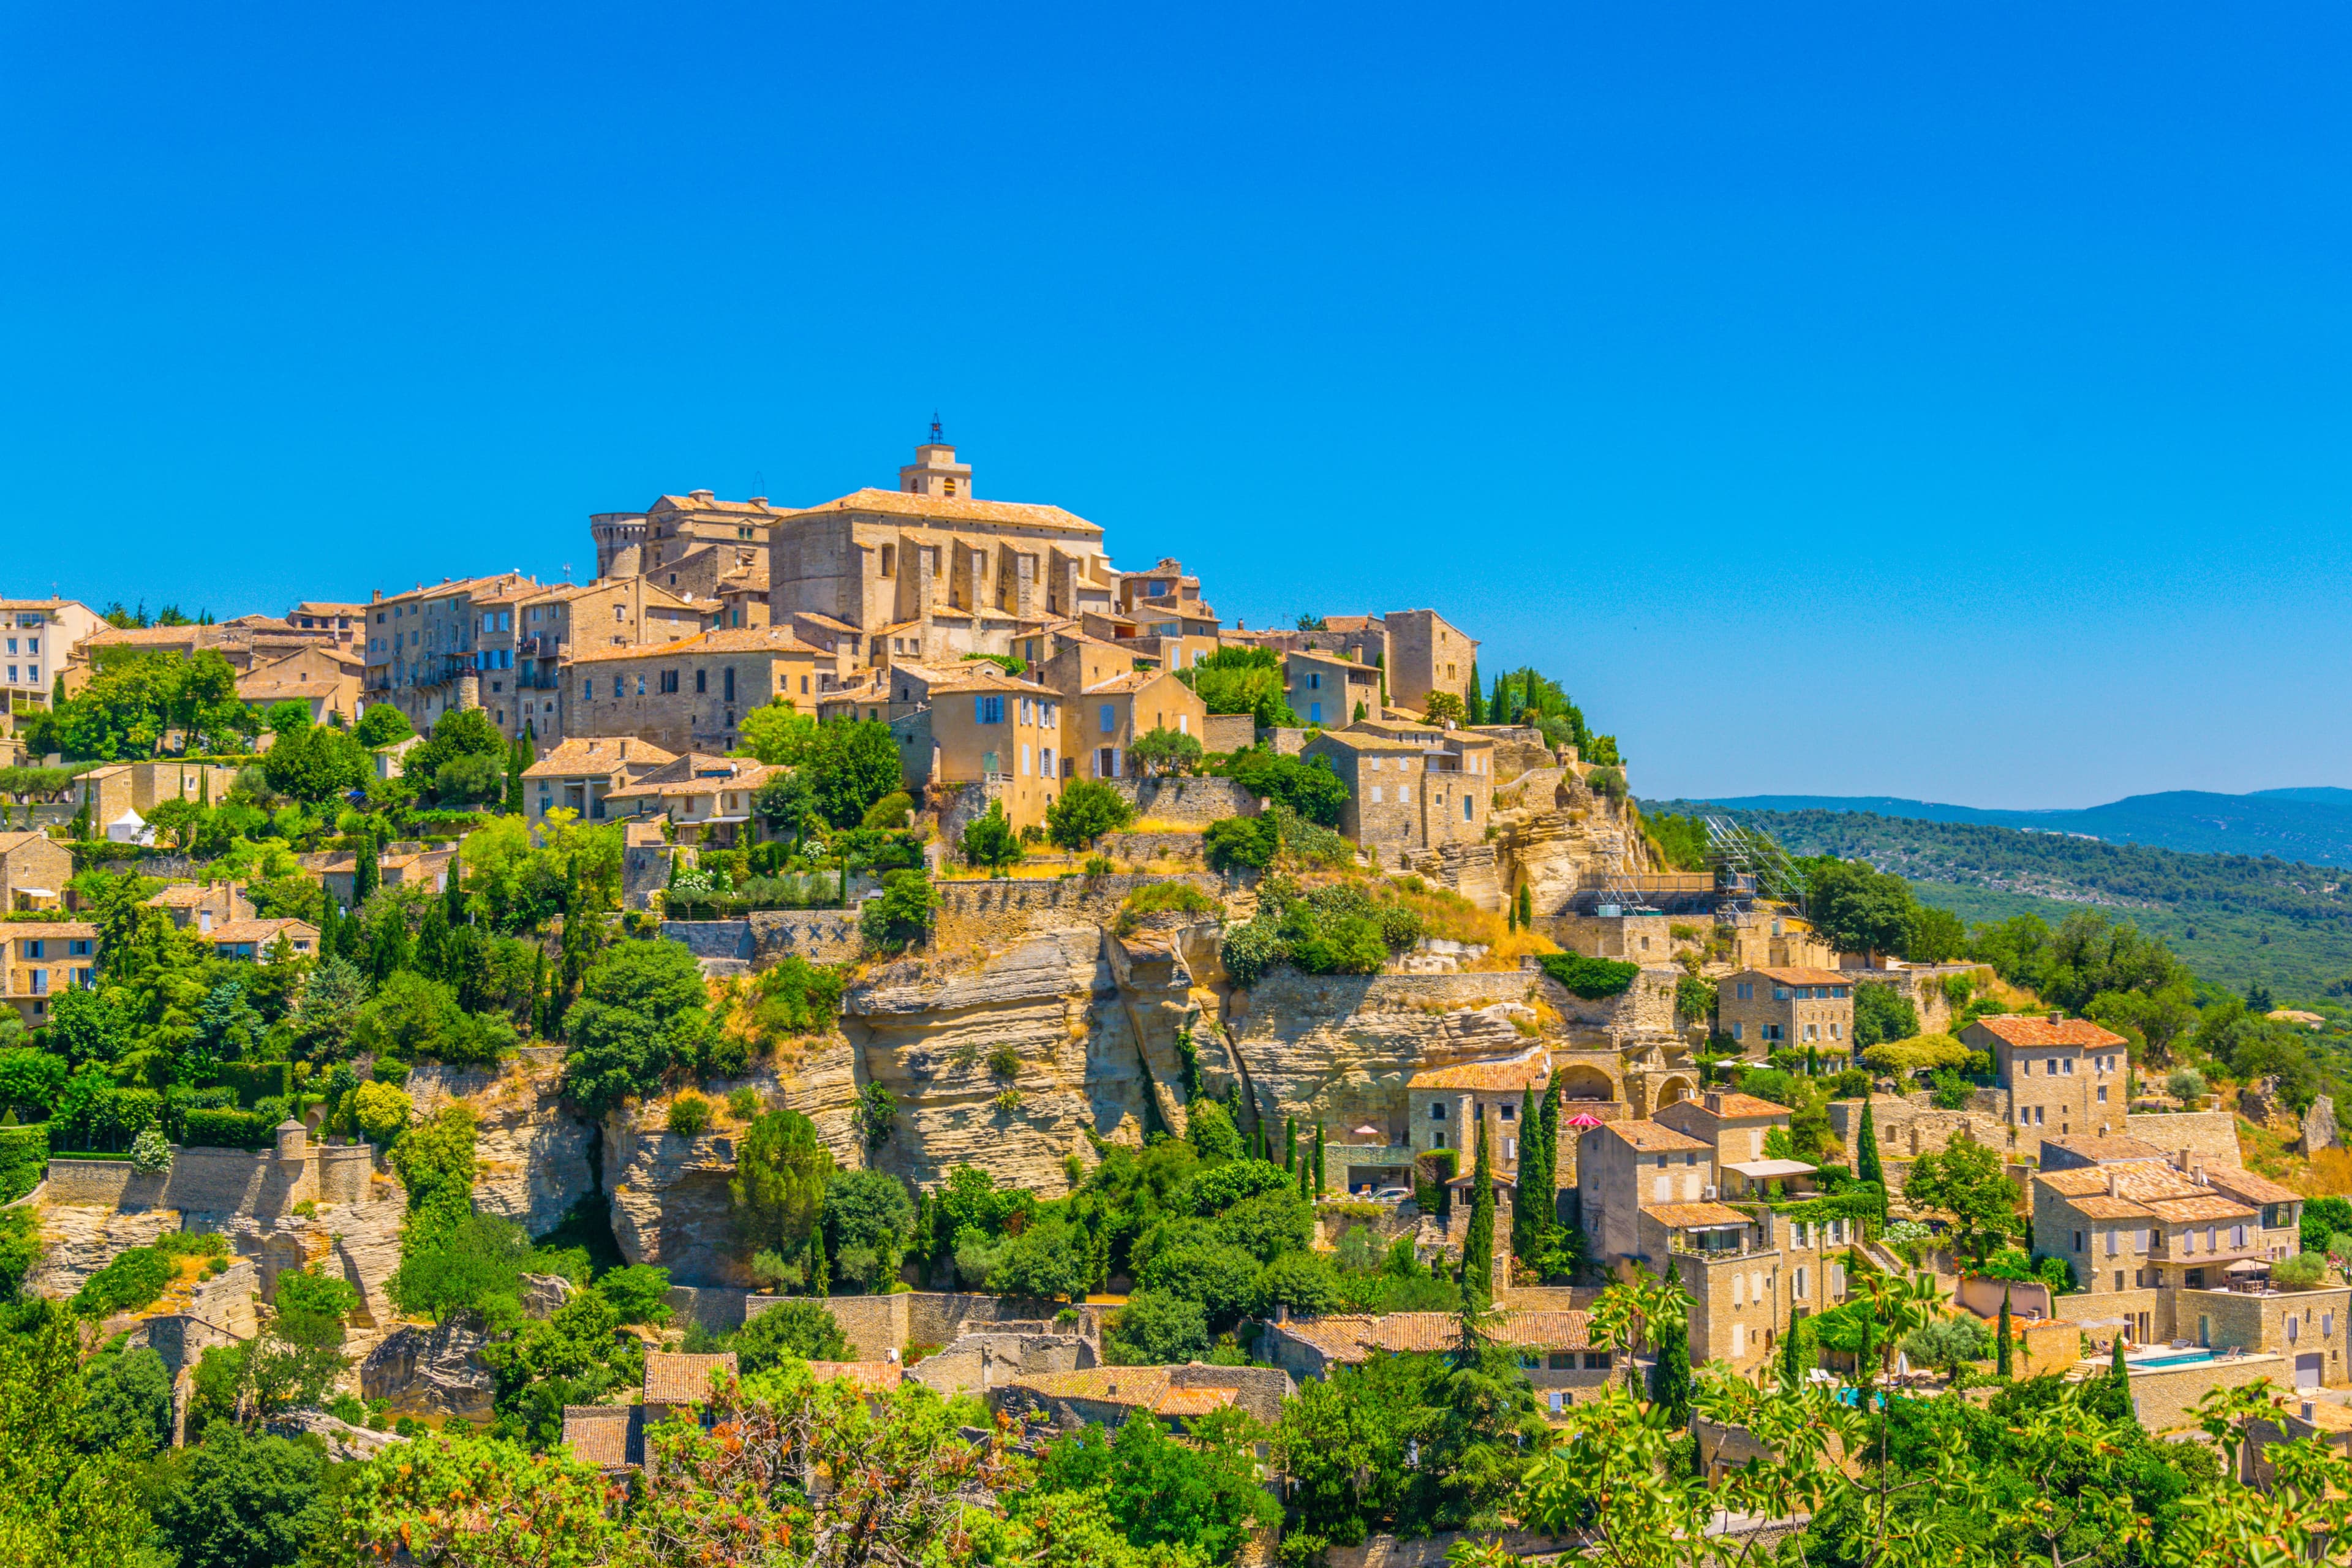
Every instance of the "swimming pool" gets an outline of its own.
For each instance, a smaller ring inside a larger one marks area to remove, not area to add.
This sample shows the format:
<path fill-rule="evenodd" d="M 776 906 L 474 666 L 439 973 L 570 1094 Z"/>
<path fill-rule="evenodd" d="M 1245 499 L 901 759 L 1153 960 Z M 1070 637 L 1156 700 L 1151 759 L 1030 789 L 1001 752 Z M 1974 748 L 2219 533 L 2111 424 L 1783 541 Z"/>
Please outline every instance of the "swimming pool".
<path fill-rule="evenodd" d="M 2168 1368 L 2209 1363 L 2215 1359 L 2210 1349 L 2199 1348 L 2144 1357 L 2127 1357 L 2127 1366 L 2133 1370 Z"/>

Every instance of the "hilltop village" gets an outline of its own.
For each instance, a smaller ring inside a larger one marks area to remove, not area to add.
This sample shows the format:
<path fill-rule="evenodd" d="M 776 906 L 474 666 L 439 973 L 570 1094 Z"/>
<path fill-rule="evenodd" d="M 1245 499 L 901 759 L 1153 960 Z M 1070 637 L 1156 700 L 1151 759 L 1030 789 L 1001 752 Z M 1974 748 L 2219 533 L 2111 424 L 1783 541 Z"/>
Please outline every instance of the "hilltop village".
<path fill-rule="evenodd" d="M 2254 1172 L 2237 1116 L 2162 1064 L 2157 1016 L 2053 999 L 1979 956 L 1842 942 L 1838 887 L 1728 825 L 1643 820 L 1617 745 L 1539 671 L 1481 669 L 1476 632 L 1431 607 L 1229 625 L 1176 555 L 1117 568 L 1103 527 L 1054 505 L 989 500 L 936 429 L 896 482 L 801 507 L 697 490 L 593 518 L 591 582 L 477 574 L 217 620 L 52 599 L 4 600 L 0 1269 L 16 1340 L 65 1335 L 92 1403 L 162 1455 L 233 1429 L 383 1471 L 352 1539 L 461 1528 L 400 1489 L 493 1443 L 531 1490 L 581 1484 L 578 1538 L 599 1541 L 695 1485 L 697 1445 L 821 1405 L 943 1456 L 875 1496 L 972 1561 L 1496 1563 L 1685 1534 L 1736 1554 L 1829 1527 L 1892 1473 L 1875 1436 L 1899 1404 L 1980 1423 L 1988 1473 L 2046 1476 L 2016 1442 L 2179 1458 L 2219 1530 L 2288 1509 L 2319 1540 L 2352 1426 L 2352 1209 Z M 2067 1549 L 2159 1503 L 2119 1480 L 2123 1514 L 2019 1494 L 1918 1527 Z M 1202 1501 L 1180 1527 L 1119 1502 L 1126 1466 L 1192 1466 Z M 775 1519 L 839 1518 L 866 1481 L 830 1451 Z M 2341 1150 L 2325 1099 L 2292 1129 L 2300 1148 Z"/>

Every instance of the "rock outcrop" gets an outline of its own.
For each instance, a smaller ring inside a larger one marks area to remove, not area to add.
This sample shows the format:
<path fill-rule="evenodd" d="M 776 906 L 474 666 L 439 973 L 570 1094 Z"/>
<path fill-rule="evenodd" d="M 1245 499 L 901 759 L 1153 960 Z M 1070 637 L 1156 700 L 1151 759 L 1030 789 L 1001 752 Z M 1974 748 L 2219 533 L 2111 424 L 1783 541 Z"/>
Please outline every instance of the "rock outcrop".
<path fill-rule="evenodd" d="M 2300 1152 L 2308 1154 L 2321 1149 L 2345 1147 L 2345 1140 L 2335 1112 L 2332 1097 L 2323 1095 L 2316 1098 L 2301 1119 Z"/>
<path fill-rule="evenodd" d="M 271 1417 L 266 1424 L 266 1430 L 277 1436 L 296 1437 L 310 1434 L 324 1441 L 331 1458 L 344 1462 L 373 1459 L 392 1448 L 407 1443 L 409 1439 L 389 1431 L 381 1432 L 350 1424 L 317 1409 L 301 1409 Z"/>
<path fill-rule="evenodd" d="M 470 1420 L 487 1419 L 491 1413 L 494 1383 L 479 1354 L 486 1339 L 480 1331 L 453 1323 L 434 1326 L 405 1325 L 387 1335 L 366 1357 L 359 1368 L 362 1398 L 388 1400 L 390 1414 L 424 1418 L 460 1417 Z"/>
<path fill-rule="evenodd" d="M 594 1185 L 590 1162 L 591 1126 L 561 1096 L 562 1068 L 551 1053 L 532 1053 L 534 1057 L 494 1069 L 419 1066 L 406 1081 L 416 1121 L 426 1120 L 453 1100 L 463 1100 L 477 1114 L 476 1149 L 479 1170 L 474 1194 L 478 1208 L 514 1219 L 536 1237 L 553 1227 L 574 1202 Z"/>

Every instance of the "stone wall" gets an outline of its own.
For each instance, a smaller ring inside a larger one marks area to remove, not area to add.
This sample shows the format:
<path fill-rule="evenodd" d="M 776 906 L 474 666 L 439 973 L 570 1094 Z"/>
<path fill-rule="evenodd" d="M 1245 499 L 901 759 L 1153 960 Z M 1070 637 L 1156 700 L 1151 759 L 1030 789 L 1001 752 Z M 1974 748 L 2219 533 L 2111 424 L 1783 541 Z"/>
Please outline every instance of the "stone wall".
<path fill-rule="evenodd" d="M 2277 1356 L 2258 1355 L 2133 1373 L 2128 1378 L 2135 1415 L 2152 1436 L 2193 1430 L 2198 1424 L 2190 1410 L 2214 1389 L 2242 1387 L 2264 1377 L 2284 1390 L 2292 1384 L 2292 1363 Z"/>
<path fill-rule="evenodd" d="M 952 951 L 976 947 L 1001 949 L 1050 931 L 1111 924 L 1128 895 L 1145 885 L 1171 880 L 1169 876 L 1129 873 L 1093 878 L 1076 876 L 1046 879 L 992 879 L 942 882 L 937 886 L 941 900 L 931 942 L 934 950 Z M 1202 872 L 1180 877 L 1213 899 L 1224 900 L 1229 889 L 1223 877 Z"/>
<path fill-rule="evenodd" d="M 1212 753 L 1227 753 L 1255 746 L 1256 734 L 1255 716 L 1251 714 L 1209 714 L 1203 719 L 1201 737 L 1205 752 Z"/>
<path fill-rule="evenodd" d="M 2198 1112 L 2127 1113 L 2124 1133 L 2142 1141 L 2169 1154 L 2187 1148 L 2194 1159 L 2212 1163 L 2242 1164 L 2243 1159 L 2238 1140 L 2235 1116 L 2229 1111 L 2212 1110 Z"/>
<path fill-rule="evenodd" d="M 47 1203 L 124 1209 L 168 1209 L 211 1215 L 277 1215 L 289 1213 L 296 1202 L 318 1197 L 313 1161 L 281 1163 L 274 1152 L 188 1148 L 177 1150 L 169 1172 L 142 1175 L 127 1161 L 52 1160 L 48 1167 Z"/>
<path fill-rule="evenodd" d="M 626 825 L 623 870 L 624 909 L 640 911 L 653 907 L 654 896 L 667 888 L 676 848 L 663 839 L 659 823 L 635 823 Z"/>
<path fill-rule="evenodd" d="M 756 911 L 748 916 L 754 968 L 772 967 L 788 953 L 812 963 L 835 963 L 855 960 L 864 949 L 857 908 L 841 910 L 778 910 Z"/>
<path fill-rule="evenodd" d="M 1180 862 L 1195 870 L 1205 870 L 1204 839 L 1198 832 L 1177 831 L 1173 832 L 1132 832 L 1106 835 L 1099 842 L 1100 852 L 1110 858 L 1137 866 L 1163 861 Z"/>
<path fill-rule="evenodd" d="M 882 1296 L 831 1296 L 823 1302 L 852 1343 L 859 1359 L 881 1360 L 887 1352 L 904 1353 L 918 1346 L 948 1346 L 971 1332 L 1000 1325 L 1020 1325 L 1021 1331 L 1034 1333 L 1062 1309 L 1055 1303 L 969 1293 L 901 1291 Z M 731 1332 L 751 1319 L 796 1298 L 770 1295 L 736 1287 L 673 1287 L 665 1298 L 679 1323 L 693 1321 L 714 1332 Z M 1082 1307 L 1076 1336 L 1091 1343 L 1098 1341 L 1102 1308 Z"/>
<path fill-rule="evenodd" d="M 908 1370 L 908 1376 L 947 1397 L 967 1393 L 983 1394 L 997 1383 L 1016 1376 L 1046 1374 L 1085 1369 L 1099 1364 L 1095 1346 L 1075 1334 L 1045 1332 L 977 1331 L 966 1333 L 941 1351 L 926 1356 Z"/>
<path fill-rule="evenodd" d="M 1138 816 L 1170 825 L 1204 827 L 1213 821 L 1237 816 L 1255 816 L 1261 812 L 1263 803 L 1230 777 L 1209 776 L 1139 779 L 1128 778 L 1108 781 L 1134 807 Z"/>
<path fill-rule="evenodd" d="M 662 939 L 680 942 L 698 960 L 735 960 L 749 963 L 754 956 L 751 928 L 749 919 L 691 921 L 665 920 L 660 926 Z"/>

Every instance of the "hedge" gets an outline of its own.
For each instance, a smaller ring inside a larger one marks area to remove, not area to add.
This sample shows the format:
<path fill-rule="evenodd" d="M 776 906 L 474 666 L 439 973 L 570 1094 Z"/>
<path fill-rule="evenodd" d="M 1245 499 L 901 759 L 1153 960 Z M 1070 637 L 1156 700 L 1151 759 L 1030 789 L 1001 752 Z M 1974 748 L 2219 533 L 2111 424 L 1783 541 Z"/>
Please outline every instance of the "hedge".
<path fill-rule="evenodd" d="M 1641 972 L 1637 964 L 1571 953 L 1544 955 L 1539 962 L 1544 972 L 1570 993 L 1589 1001 L 1623 994 Z"/>
<path fill-rule="evenodd" d="M 48 1130 L 46 1122 L 28 1125 L 0 1127 L 0 1204 L 13 1202 L 29 1193 L 43 1178 L 48 1156 Z"/>
<path fill-rule="evenodd" d="M 285 1099 L 291 1094 L 290 1063 L 281 1061 L 263 1063 L 226 1063 L 219 1068 L 217 1077 L 220 1083 L 236 1090 L 239 1106 L 249 1110 L 261 1100 L 268 1098 Z"/>
<path fill-rule="evenodd" d="M 183 1145 L 229 1148 L 262 1149 L 273 1146 L 275 1124 L 248 1111 L 197 1109 L 187 1111 Z"/>

